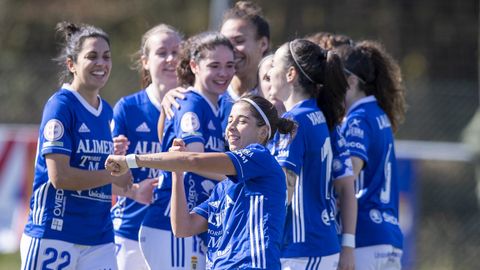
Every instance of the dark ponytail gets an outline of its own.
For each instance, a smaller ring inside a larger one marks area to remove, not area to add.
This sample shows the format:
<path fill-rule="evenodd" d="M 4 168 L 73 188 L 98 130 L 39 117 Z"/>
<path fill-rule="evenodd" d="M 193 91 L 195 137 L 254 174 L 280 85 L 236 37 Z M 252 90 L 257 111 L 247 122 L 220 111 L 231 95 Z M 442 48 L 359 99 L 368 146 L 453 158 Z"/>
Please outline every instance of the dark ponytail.
<path fill-rule="evenodd" d="M 345 99 L 348 83 L 345 76 L 342 62 L 339 56 L 331 51 L 327 52 L 327 58 L 325 64 L 325 83 L 323 87 L 321 87 L 317 98 L 317 103 L 326 117 L 327 123 L 330 131 L 333 130 L 334 126 L 340 124 L 345 114 Z"/>
<path fill-rule="evenodd" d="M 345 113 L 345 108 L 344 101 L 348 84 L 344 74 L 342 60 L 332 52 L 327 52 L 314 43 L 304 39 L 297 39 L 283 45 L 286 46 L 287 55 L 286 60 L 288 65 L 293 66 L 296 70 L 298 74 L 298 81 L 303 90 L 312 97 L 316 98 L 317 104 L 325 116 L 329 130 L 333 130 L 334 126 L 340 123 Z"/>

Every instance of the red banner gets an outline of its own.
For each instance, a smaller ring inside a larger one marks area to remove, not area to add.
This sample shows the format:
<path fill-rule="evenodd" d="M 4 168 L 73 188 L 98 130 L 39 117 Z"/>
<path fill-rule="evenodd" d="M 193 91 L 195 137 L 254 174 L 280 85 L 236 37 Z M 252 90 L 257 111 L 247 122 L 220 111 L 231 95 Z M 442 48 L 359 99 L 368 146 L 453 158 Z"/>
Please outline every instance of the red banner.
<path fill-rule="evenodd" d="M 31 194 L 38 132 L 38 126 L 24 125 L 0 125 L 0 225 L 0 253 L 16 252 L 19 247 L 20 238 L 27 218 L 29 206 L 29 199 Z"/>

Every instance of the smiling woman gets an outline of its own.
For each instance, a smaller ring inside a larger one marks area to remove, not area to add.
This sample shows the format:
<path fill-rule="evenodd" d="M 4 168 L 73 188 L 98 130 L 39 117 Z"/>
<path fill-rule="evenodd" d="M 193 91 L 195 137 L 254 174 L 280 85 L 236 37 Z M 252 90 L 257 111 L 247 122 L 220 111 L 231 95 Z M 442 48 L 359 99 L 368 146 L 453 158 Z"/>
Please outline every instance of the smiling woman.
<path fill-rule="evenodd" d="M 107 159 L 106 168 L 115 175 L 125 174 L 131 167 L 146 167 L 172 171 L 171 222 L 173 231 L 177 237 L 186 237 L 208 231 L 207 269 L 280 269 L 280 248 L 286 212 L 286 187 L 285 176 L 280 166 L 265 145 L 277 130 L 281 133 L 288 133 L 291 137 L 296 129 L 293 121 L 278 117 L 278 113 L 273 105 L 263 97 L 248 95 L 235 102 L 230 115 L 226 132 L 231 151 L 224 153 L 205 153 L 181 152 L 186 150 L 185 142 L 179 138 L 173 142 L 170 152 L 145 155 L 111 156 Z M 213 190 L 208 199 L 189 210 L 184 184 L 183 170 L 198 173 L 211 173 L 227 175 Z"/>
<path fill-rule="evenodd" d="M 66 83 L 46 102 L 40 127 L 34 178 L 29 217 L 21 242 L 22 269 L 117 269 L 112 223 L 109 214 L 111 203 L 111 182 L 125 189 L 131 185 L 130 174 L 120 178 L 111 177 L 105 170 L 100 169 L 107 156 L 113 152 L 113 146 L 110 129 L 112 110 L 109 104 L 98 95 L 100 90 L 108 80 L 111 68 L 109 36 L 102 30 L 90 25 L 78 25 L 65 22 L 58 24 L 57 30 L 65 39 L 63 49 L 57 60 L 64 69 L 61 77 Z"/>
<path fill-rule="evenodd" d="M 234 74 L 233 48 L 229 40 L 218 32 L 204 32 L 190 38 L 181 44 L 179 54 L 177 68 L 178 82 L 184 87 L 192 90 L 185 94 L 185 100 L 179 100 L 180 108 L 173 110 L 174 114 L 173 118 L 166 121 L 161 144 L 161 151 L 168 151 L 175 138 L 182 138 L 185 142 L 187 150 L 193 152 L 223 152 L 226 147 L 219 115 L 218 96 L 224 93 Z M 149 205 L 139 233 L 141 248 L 150 268 L 163 270 L 174 269 L 203 269 L 205 264 L 204 253 L 199 251 L 203 243 L 200 237 L 195 236 L 181 239 L 173 237 L 170 222 L 170 203 L 172 180 L 171 172 L 161 172 L 161 181 L 155 192 L 153 203 Z M 185 182 L 189 191 L 188 204 L 192 208 L 207 199 L 218 175 L 187 173 L 185 177 Z M 157 251 L 159 246 L 165 248 L 161 255 Z"/>
<path fill-rule="evenodd" d="M 114 142 L 115 154 L 129 154 L 134 153 L 139 154 L 160 152 L 160 146 L 156 126 L 161 113 L 160 104 L 165 94 L 171 89 L 177 86 L 177 77 L 175 71 L 181 36 L 176 29 L 169 25 L 159 24 L 148 30 L 142 37 L 139 48 L 135 55 L 135 65 L 140 75 L 142 89 L 120 99 L 114 107 L 114 123 L 112 133 Z M 154 239 L 140 238 L 145 241 L 139 241 L 139 230 L 148 206 L 121 194 L 111 212 L 115 233 L 115 243 L 117 247 L 117 259 L 119 270 L 137 269 L 135 270 L 156 269 L 154 265 L 158 257 L 157 248 L 148 248 L 149 244 L 170 250 L 169 245 L 170 241 L 158 242 Z M 155 169 L 144 169 L 140 168 L 131 170 L 135 182 L 142 186 L 153 181 L 158 182 L 159 170 Z M 163 262 L 171 260 L 162 259 Z"/>

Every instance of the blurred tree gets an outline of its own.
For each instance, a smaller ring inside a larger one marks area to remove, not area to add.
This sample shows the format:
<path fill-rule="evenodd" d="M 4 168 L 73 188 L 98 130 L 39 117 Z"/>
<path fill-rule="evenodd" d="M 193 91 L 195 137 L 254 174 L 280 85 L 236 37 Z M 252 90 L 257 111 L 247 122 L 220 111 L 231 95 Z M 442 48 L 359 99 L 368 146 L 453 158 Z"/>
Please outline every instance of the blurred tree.
<path fill-rule="evenodd" d="M 460 131 L 474 113 L 478 94 L 477 88 L 478 20 L 478 1 L 469 0 L 461 1 L 406 0 L 402 1 L 372 0 L 308 0 L 288 1 L 258 0 L 271 24 L 272 48 L 290 39 L 321 31 L 343 33 L 355 39 L 373 39 L 381 41 L 401 65 L 408 88 L 407 99 L 410 105 L 406 122 L 397 134 L 400 138 L 436 140 L 458 140 Z M 112 40 L 113 68 L 110 80 L 101 95 L 113 104 L 121 96 L 134 91 L 138 88 L 138 75 L 130 69 L 130 55 L 137 49 L 141 35 L 145 30 L 161 22 L 175 26 L 187 36 L 207 29 L 209 24 L 209 0 L 150 1 L 146 0 L 131 1 L 125 0 L 40 1 L 28 0 L 0 0 L 0 122 L 15 123 L 39 123 L 44 102 L 58 87 L 56 74 L 58 70 L 51 60 L 58 53 L 53 29 L 58 21 L 67 20 L 97 25 L 109 33 Z"/>

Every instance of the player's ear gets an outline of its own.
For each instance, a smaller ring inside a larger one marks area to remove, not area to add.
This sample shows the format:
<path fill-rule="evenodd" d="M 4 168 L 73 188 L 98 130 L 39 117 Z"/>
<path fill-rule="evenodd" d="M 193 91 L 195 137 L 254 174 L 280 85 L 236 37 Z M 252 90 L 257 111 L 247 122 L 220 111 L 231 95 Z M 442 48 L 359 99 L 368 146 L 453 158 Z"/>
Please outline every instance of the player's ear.
<path fill-rule="evenodd" d="M 66 62 L 67 69 L 73 74 L 76 74 L 76 70 L 73 59 L 71 57 L 67 57 Z"/>
<path fill-rule="evenodd" d="M 268 135 L 269 127 L 266 125 L 264 125 L 259 128 L 259 129 L 257 137 L 261 143 L 267 142 L 269 138 L 268 139 Z"/>

